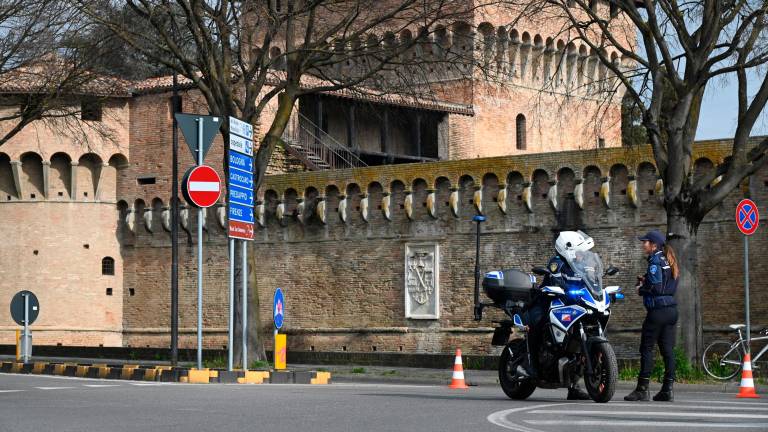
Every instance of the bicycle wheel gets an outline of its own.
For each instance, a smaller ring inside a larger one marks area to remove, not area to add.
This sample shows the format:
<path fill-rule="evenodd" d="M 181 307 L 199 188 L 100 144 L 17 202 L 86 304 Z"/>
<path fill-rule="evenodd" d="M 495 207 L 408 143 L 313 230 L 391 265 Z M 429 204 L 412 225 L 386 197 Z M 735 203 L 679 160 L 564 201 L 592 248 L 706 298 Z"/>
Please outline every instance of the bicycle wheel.
<path fill-rule="evenodd" d="M 736 376 L 740 371 L 742 367 L 742 355 L 739 347 L 725 341 L 716 341 L 709 345 L 705 350 L 702 357 L 702 363 L 706 372 L 714 378 L 721 380 L 729 380 Z"/>

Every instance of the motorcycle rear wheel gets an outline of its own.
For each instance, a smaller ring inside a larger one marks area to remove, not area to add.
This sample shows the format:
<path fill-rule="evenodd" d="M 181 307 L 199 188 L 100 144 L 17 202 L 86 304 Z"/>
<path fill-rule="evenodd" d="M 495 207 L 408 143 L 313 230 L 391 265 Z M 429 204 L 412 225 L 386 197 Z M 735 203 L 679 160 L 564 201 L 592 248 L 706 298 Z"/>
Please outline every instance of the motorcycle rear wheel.
<path fill-rule="evenodd" d="M 591 363 L 593 370 L 592 376 L 585 376 L 584 379 L 586 389 L 592 400 L 598 403 L 605 403 L 611 400 L 615 392 L 618 376 L 618 368 L 615 353 L 612 347 L 609 343 L 598 343 L 593 346 L 591 350 Z"/>
<path fill-rule="evenodd" d="M 499 364 L 499 381 L 503 391 L 510 399 L 517 400 L 523 400 L 528 398 L 536 389 L 536 385 L 530 380 L 518 380 L 516 371 L 517 366 L 522 364 L 524 355 L 527 355 L 525 341 L 521 340 L 511 342 L 505 346 L 501 354 Z"/>

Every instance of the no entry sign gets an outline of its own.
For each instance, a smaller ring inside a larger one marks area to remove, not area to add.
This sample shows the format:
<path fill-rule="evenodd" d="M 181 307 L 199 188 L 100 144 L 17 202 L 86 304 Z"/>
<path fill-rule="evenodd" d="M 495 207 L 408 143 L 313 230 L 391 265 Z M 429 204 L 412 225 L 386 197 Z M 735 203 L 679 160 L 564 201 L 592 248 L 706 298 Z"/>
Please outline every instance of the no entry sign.
<path fill-rule="evenodd" d="M 184 176 L 182 182 L 182 192 L 185 199 L 189 204 L 195 207 L 202 208 L 210 207 L 216 203 L 221 193 L 221 180 L 217 172 L 209 166 L 205 165 L 199 165 L 188 170 Z"/>
<path fill-rule="evenodd" d="M 752 235 L 757 230 L 759 223 L 759 214 L 757 205 L 752 201 L 748 199 L 744 199 L 737 205 L 736 212 L 736 221 L 738 229 L 745 235 Z"/>

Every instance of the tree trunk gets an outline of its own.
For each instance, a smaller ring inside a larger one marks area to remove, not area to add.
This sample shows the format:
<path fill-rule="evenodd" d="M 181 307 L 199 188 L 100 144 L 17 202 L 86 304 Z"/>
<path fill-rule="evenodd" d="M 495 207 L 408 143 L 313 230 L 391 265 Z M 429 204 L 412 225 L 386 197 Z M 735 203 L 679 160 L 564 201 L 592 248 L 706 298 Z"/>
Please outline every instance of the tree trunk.
<path fill-rule="evenodd" d="M 249 304 L 248 309 L 248 358 L 252 361 L 259 360 L 264 361 L 268 360 L 265 351 L 264 341 L 266 340 L 267 334 L 261 334 L 260 308 L 259 289 L 256 275 L 255 262 L 256 264 L 255 256 L 256 250 L 253 240 L 248 243 L 248 256 L 249 260 L 248 271 L 248 284 L 249 288 L 248 297 Z"/>
<path fill-rule="evenodd" d="M 667 209 L 668 243 L 674 250 L 678 259 L 679 272 L 679 282 L 676 295 L 679 313 L 677 346 L 684 351 L 688 359 L 697 362 L 703 350 L 702 314 L 701 307 L 701 295 L 700 288 L 697 278 L 697 250 L 696 235 L 689 221 L 678 212 Z"/>

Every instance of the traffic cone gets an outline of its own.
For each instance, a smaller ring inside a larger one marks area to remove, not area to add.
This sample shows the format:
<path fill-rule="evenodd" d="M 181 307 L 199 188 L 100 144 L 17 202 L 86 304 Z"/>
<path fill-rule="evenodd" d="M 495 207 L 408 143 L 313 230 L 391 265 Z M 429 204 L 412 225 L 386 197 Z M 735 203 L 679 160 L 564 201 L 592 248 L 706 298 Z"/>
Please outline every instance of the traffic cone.
<path fill-rule="evenodd" d="M 462 360 L 461 355 L 461 350 L 457 348 L 455 359 L 452 377 L 452 381 L 448 388 L 453 389 L 467 389 L 469 388 L 465 383 Z"/>
<path fill-rule="evenodd" d="M 759 398 L 755 391 L 751 365 L 751 361 L 750 354 L 748 353 L 745 355 L 742 372 L 742 376 L 739 393 L 737 394 L 737 398 Z"/>

